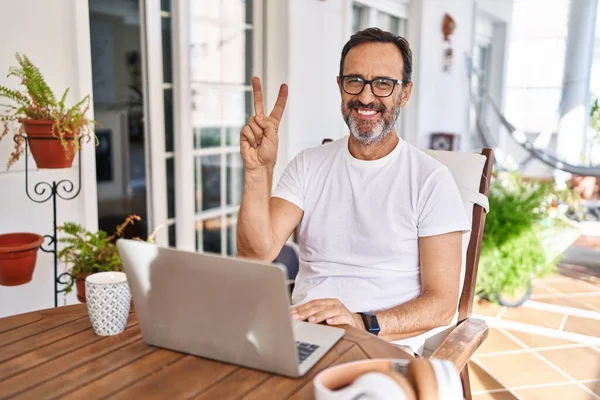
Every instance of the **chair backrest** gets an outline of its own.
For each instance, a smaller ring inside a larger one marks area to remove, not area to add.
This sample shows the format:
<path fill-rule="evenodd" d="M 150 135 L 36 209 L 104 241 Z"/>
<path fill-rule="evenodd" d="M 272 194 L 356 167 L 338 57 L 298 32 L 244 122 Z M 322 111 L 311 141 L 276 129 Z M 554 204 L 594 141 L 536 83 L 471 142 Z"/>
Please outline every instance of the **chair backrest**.
<path fill-rule="evenodd" d="M 485 217 L 488 207 L 487 197 L 493 164 L 493 150 L 485 147 L 480 154 L 450 151 L 425 150 L 425 152 L 447 166 L 452 174 L 460 191 L 466 211 L 471 220 L 471 231 L 463 234 L 463 256 L 461 272 L 461 292 L 458 310 L 458 324 L 471 315 L 472 311 L 480 252 L 484 229 Z"/>

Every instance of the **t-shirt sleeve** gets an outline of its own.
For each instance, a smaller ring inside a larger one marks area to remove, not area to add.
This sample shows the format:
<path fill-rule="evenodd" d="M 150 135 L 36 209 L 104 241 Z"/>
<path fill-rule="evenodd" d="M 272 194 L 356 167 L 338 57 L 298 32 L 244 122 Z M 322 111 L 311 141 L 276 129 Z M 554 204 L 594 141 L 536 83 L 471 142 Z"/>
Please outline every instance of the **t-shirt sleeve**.
<path fill-rule="evenodd" d="M 471 228 L 469 222 L 461 196 L 455 181 L 451 173 L 445 166 L 434 171 L 426 180 L 421 189 L 418 217 L 418 236 L 421 237 L 437 235 L 457 231 L 469 231 Z"/>
<path fill-rule="evenodd" d="M 304 211 L 304 173 L 303 152 L 301 152 L 288 164 L 279 180 L 278 184 L 272 194 L 272 196 L 286 200 L 292 203 Z"/>

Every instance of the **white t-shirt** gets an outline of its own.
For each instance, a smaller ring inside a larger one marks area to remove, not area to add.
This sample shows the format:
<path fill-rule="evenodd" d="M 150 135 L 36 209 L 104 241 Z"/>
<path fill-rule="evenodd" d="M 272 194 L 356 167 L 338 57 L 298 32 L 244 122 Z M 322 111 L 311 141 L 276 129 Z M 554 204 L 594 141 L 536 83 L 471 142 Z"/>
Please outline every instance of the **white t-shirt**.
<path fill-rule="evenodd" d="M 456 183 L 446 166 L 401 139 L 393 151 L 381 159 L 370 161 L 358 160 L 349 153 L 348 136 L 330 143 L 301 151 L 287 166 L 273 194 L 294 204 L 305 212 L 299 227 L 300 265 L 291 302 L 298 304 L 320 298 L 337 298 L 352 312 L 378 311 L 391 308 L 418 297 L 421 291 L 418 238 L 451 232 L 469 230 L 470 226 Z"/>

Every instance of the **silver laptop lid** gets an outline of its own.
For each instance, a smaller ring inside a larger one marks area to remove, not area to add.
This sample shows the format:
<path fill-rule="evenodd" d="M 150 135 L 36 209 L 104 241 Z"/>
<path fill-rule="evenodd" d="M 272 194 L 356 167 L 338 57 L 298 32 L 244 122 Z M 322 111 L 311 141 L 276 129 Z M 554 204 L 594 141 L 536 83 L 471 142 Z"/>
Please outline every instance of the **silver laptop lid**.
<path fill-rule="evenodd" d="M 120 239 L 117 244 L 131 290 L 134 304 L 145 342 L 149 344 L 235 364 L 290 375 L 297 374 L 296 350 L 289 311 L 290 302 L 285 285 L 286 273 L 278 266 L 260 262 L 169 249 L 143 242 Z"/>

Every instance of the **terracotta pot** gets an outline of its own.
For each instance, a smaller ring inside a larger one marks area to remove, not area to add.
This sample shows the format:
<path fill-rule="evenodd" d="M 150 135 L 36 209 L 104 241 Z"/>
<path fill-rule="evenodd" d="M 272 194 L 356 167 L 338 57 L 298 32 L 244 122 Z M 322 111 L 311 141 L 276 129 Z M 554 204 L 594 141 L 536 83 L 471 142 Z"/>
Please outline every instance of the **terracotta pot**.
<path fill-rule="evenodd" d="M 86 303 L 85 281 L 86 277 L 90 275 L 89 273 L 84 273 L 86 274 L 78 274 L 76 277 L 76 287 L 78 301 L 82 303 Z"/>
<path fill-rule="evenodd" d="M 38 168 L 51 169 L 67 168 L 71 167 L 75 154 L 75 141 L 67 138 L 73 139 L 74 135 L 64 135 L 67 140 L 66 149 L 63 146 L 59 138 L 53 137 L 53 126 L 54 122 L 50 120 L 25 120 L 22 121 L 28 140 L 32 155 Z"/>
<path fill-rule="evenodd" d="M 9 286 L 21 285 L 31 281 L 37 258 L 37 252 L 44 239 L 41 235 L 30 233 L 11 233 L 0 235 L 0 285 Z"/>

